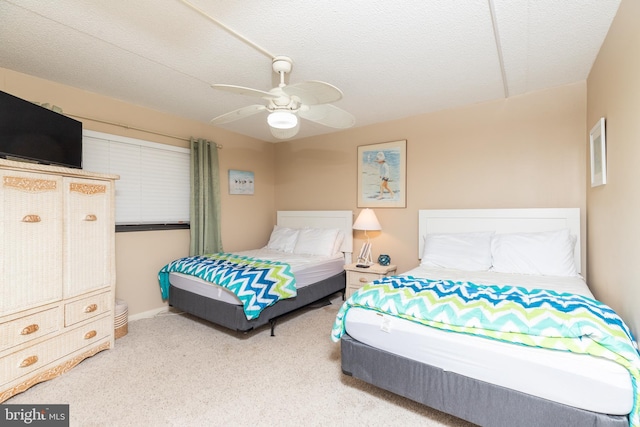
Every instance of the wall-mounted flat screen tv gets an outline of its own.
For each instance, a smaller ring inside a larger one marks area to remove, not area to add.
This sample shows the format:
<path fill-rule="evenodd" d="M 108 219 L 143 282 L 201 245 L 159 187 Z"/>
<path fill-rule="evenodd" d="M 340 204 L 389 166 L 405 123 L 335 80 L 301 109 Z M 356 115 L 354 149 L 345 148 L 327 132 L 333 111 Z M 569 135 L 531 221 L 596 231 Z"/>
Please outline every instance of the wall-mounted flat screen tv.
<path fill-rule="evenodd" d="M 0 91 L 0 156 L 12 160 L 20 160 L 77 168 L 82 168 L 82 123 L 66 116 L 4 92 Z"/>

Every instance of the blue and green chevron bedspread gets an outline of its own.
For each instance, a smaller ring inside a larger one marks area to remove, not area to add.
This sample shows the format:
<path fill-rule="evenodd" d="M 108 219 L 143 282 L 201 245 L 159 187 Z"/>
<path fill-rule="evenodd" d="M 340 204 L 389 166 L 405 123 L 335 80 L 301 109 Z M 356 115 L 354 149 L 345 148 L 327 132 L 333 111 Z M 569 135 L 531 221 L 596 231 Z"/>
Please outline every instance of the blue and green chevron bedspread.
<path fill-rule="evenodd" d="M 191 275 L 212 283 L 226 288 L 235 294 L 242 303 L 244 312 L 248 320 L 258 317 L 262 310 L 282 299 L 291 298 L 297 295 L 296 281 L 289 265 L 281 262 L 264 260 L 228 253 L 218 253 L 214 254 L 186 257 L 173 261 L 161 269 L 158 275 L 163 300 L 169 297 L 169 273 L 174 272 Z"/>
<path fill-rule="evenodd" d="M 637 344 L 630 331 L 620 317 L 609 307 L 595 300 L 583 296 L 538 289 L 530 290 L 521 287 L 477 285 L 472 283 L 425 279 L 408 276 L 392 276 L 367 284 L 349 298 L 339 310 L 331 334 L 331 339 L 337 343 L 345 332 L 345 317 L 350 308 L 359 307 L 376 311 L 447 331 L 469 334 L 516 344 L 586 354 L 613 360 L 626 368 L 630 373 L 634 394 L 633 409 L 628 418 L 632 427 L 640 427 L 640 395 L 638 389 L 640 381 L 640 357 Z"/>

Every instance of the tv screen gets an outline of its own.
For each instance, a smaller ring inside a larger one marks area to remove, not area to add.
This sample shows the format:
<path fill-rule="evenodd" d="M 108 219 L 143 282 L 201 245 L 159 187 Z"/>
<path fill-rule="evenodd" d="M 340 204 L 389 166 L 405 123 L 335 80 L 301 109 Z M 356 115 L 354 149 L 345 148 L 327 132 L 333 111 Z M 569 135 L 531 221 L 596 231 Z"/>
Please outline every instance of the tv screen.
<path fill-rule="evenodd" d="M 76 168 L 82 168 L 82 123 L 66 116 L 4 92 L 0 91 L 0 157 L 16 160 L 25 160 L 45 164 L 50 164 Z"/>

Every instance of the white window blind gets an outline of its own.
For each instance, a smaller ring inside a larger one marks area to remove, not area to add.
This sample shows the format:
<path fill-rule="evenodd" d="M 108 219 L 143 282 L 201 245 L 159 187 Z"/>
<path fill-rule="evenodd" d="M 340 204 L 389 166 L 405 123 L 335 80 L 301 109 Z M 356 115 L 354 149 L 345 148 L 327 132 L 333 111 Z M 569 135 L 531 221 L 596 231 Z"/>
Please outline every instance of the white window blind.
<path fill-rule="evenodd" d="M 189 222 L 190 178 L 190 149 L 86 130 L 83 133 L 83 170 L 120 175 L 120 179 L 116 181 L 116 224 L 121 225 L 144 224 L 172 224 Z"/>

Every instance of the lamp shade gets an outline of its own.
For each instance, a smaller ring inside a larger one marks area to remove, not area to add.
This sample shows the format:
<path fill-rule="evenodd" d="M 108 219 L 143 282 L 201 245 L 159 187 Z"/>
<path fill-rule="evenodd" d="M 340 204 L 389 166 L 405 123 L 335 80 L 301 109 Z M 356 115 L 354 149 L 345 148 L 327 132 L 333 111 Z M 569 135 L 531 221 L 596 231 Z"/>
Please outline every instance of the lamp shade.
<path fill-rule="evenodd" d="M 353 225 L 352 229 L 361 230 L 382 230 L 381 226 L 373 210 L 366 208 L 361 211 Z"/>
<path fill-rule="evenodd" d="M 298 123 L 298 119 L 296 115 L 288 111 L 274 111 L 269 114 L 267 118 L 268 123 L 270 127 L 278 129 L 290 129 L 295 127 Z"/>

